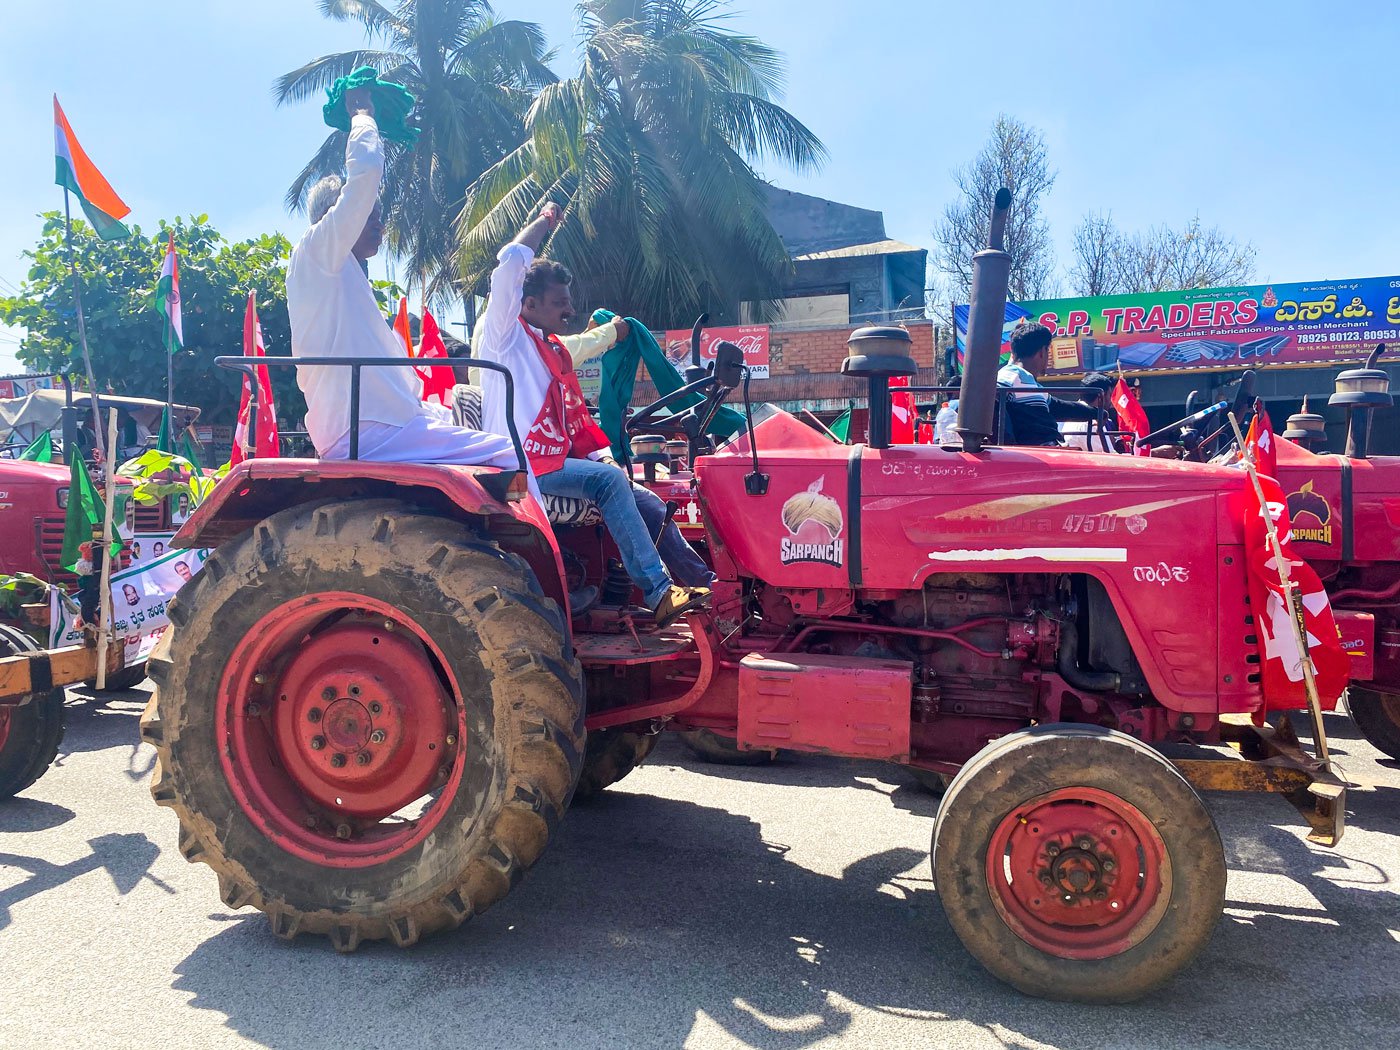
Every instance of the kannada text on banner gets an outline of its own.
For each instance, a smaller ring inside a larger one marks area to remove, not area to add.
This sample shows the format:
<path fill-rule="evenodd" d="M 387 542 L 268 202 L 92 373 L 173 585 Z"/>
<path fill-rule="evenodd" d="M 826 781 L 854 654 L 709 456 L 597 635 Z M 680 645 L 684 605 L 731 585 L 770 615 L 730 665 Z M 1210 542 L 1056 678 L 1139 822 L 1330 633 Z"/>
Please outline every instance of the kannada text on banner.
<path fill-rule="evenodd" d="M 1029 318 L 1050 328 L 1058 340 L 1050 374 L 1116 370 L 1145 371 L 1278 366 L 1331 365 L 1362 360 L 1376 342 L 1400 340 L 1400 276 L 1321 282 L 1261 285 L 1142 294 L 1007 303 L 1003 340 L 1018 323 Z M 959 352 L 964 348 L 968 308 L 956 307 Z"/>

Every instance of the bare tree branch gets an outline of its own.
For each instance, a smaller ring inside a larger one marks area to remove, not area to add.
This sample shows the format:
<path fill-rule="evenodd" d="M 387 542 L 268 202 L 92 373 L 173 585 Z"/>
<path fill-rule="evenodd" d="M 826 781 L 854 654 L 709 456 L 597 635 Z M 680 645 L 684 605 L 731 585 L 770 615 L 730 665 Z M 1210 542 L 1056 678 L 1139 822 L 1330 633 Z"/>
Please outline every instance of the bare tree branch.
<path fill-rule="evenodd" d="M 1161 226 L 1131 235 L 1122 234 L 1113 224 L 1110 215 L 1087 214 L 1074 234 L 1074 265 L 1069 273 L 1079 295 L 1093 295 L 1154 292 L 1245 283 L 1252 277 L 1257 251 L 1251 243 L 1240 243 L 1216 227 L 1203 228 L 1198 215 L 1180 229 Z"/>
<path fill-rule="evenodd" d="M 1041 298 L 1055 290 L 1053 244 L 1041 209 L 1042 199 L 1054 185 L 1057 174 L 1049 169 L 1047 149 L 1040 131 L 1004 114 L 995 121 L 988 141 L 972 161 L 952 174 L 959 194 L 946 208 L 934 235 L 939 245 L 934 257 L 937 268 L 947 277 L 953 294 L 965 302 L 971 284 L 971 256 L 986 245 L 986 228 L 996 191 L 1003 185 L 1014 192 L 1006 232 L 1006 248 L 1012 259 L 1010 294 L 1016 301 Z"/>

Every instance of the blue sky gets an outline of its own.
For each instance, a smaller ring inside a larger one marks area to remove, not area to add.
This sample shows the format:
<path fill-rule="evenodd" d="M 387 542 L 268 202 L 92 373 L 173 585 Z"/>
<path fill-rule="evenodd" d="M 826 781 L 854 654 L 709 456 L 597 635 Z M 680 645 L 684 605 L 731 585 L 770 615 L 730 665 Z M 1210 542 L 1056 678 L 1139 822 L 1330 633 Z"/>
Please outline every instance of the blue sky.
<path fill-rule="evenodd" d="M 1392 202 L 1400 156 L 1391 55 L 1400 39 L 1400 6 L 1377 3 L 1329 7 L 1305 3 L 933 3 L 916 0 L 738 0 L 732 24 L 784 51 L 790 60 L 786 104 L 824 140 L 832 156 L 822 172 L 800 178 L 776 169 L 764 173 L 790 188 L 884 211 L 889 235 L 924 247 L 953 187 L 948 172 L 977 152 L 998 112 L 1011 114 L 1043 130 L 1059 178 L 1045 209 L 1065 265 L 1073 228 L 1088 209 L 1106 209 L 1127 229 L 1200 217 L 1257 246 L 1257 279 L 1277 282 L 1399 273 L 1400 212 Z M 231 238 L 301 226 L 280 204 L 287 184 L 325 133 L 317 106 L 274 107 L 271 80 L 313 56 L 360 45 L 360 30 L 324 21 L 314 0 L 143 0 L 135 4 L 27 0 L 4 5 L 0 98 L 11 144 L 0 168 L 0 287 L 11 291 L 27 269 L 19 254 L 38 237 L 37 211 L 62 206 L 53 175 L 50 96 L 57 92 L 81 142 L 133 209 L 132 220 L 150 228 L 159 218 L 204 213 Z M 539 21 L 560 53 L 556 66 L 565 75 L 575 67 L 573 0 L 496 0 L 499 15 Z M 0 330 L 0 370 L 13 370 L 17 333 Z"/>

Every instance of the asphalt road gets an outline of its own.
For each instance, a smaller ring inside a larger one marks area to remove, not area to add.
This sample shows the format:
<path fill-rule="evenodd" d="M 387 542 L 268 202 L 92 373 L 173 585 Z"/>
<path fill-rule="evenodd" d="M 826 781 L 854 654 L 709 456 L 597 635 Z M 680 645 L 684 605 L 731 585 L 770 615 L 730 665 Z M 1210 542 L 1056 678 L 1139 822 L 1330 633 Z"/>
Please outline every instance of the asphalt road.
<path fill-rule="evenodd" d="M 176 851 L 174 817 L 151 802 L 146 787 L 154 753 L 136 737 L 143 690 L 101 704 L 71 692 L 68 731 L 57 765 L 22 798 L 0 806 L 0 1046 L 7 1047 L 592 1047 L 1144 1047 L 1383 1047 L 1400 1045 L 1400 770 L 1354 736 L 1344 718 L 1330 718 L 1340 761 L 1353 780 L 1347 837 L 1337 852 L 1311 847 L 1289 805 L 1277 798 L 1211 797 L 1231 864 L 1226 914 L 1207 952 L 1168 988 L 1130 1007 L 1094 1008 L 1029 1000 L 987 976 L 955 940 L 929 882 L 928 851 L 935 802 L 898 770 L 874 764 L 804 757 L 761 771 L 704 766 L 668 738 L 646 765 L 595 803 L 575 807 L 539 864 L 507 900 L 461 929 L 404 951 L 377 944 L 340 957 L 321 939 L 278 942 L 257 913 L 225 910 L 207 867 L 188 865 Z"/>

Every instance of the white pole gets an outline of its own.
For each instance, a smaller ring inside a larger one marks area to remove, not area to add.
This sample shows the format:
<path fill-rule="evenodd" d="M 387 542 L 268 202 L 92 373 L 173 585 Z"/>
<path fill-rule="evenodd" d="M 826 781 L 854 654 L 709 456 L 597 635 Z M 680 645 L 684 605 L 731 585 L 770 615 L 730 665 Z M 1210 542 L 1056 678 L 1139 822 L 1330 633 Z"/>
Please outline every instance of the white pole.
<path fill-rule="evenodd" d="M 110 581 L 112 557 L 111 550 L 117 466 L 113 455 L 108 455 L 105 460 L 106 470 L 105 515 L 102 544 L 103 557 L 102 561 L 98 642 L 98 661 L 96 686 L 99 691 L 106 688 L 107 649 L 112 620 Z M 115 409 L 109 409 L 109 421 L 107 449 L 115 451 L 118 413 Z"/>

